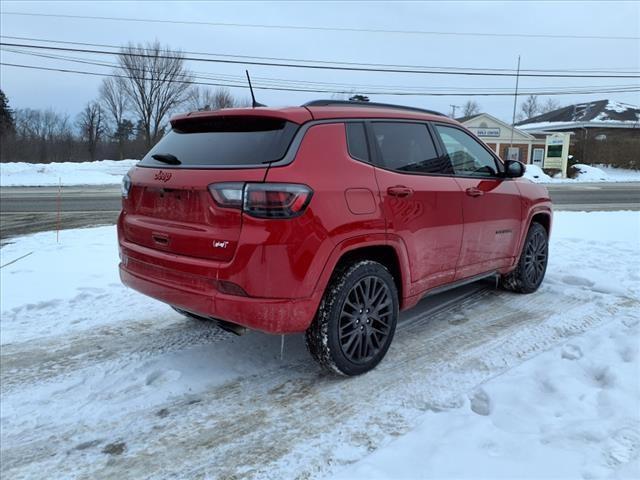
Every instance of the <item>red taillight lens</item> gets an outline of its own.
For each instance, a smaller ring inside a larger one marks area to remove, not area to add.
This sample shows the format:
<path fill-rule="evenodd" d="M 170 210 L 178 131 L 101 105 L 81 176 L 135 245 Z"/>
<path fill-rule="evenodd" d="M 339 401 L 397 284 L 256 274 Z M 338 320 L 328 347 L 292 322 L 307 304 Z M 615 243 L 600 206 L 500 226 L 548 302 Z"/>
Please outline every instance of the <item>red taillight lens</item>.
<path fill-rule="evenodd" d="M 271 183 L 257 184 L 259 183 L 248 183 L 245 188 L 244 202 L 243 209 L 245 213 L 254 217 L 263 218 L 291 218 L 302 214 L 312 198 L 313 191 L 305 185 L 293 184 Z"/>
<path fill-rule="evenodd" d="M 313 191 L 307 185 L 276 183 L 256 183 L 224 182 L 209 185 L 209 190 L 215 202 L 219 207 L 242 209 L 246 214 L 259 218 L 291 218 L 302 214 L 312 198 Z"/>
<path fill-rule="evenodd" d="M 243 204 L 243 195 L 244 183 L 240 182 L 223 182 L 209 185 L 209 190 L 214 200 L 219 206 L 227 208 L 234 208 L 241 209 Z"/>

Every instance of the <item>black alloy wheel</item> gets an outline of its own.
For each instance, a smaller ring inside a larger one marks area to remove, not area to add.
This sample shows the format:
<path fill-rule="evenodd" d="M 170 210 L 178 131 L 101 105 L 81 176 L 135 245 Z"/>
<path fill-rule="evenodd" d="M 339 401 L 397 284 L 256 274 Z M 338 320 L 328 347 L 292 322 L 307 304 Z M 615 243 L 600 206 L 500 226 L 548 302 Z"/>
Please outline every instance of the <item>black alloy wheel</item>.
<path fill-rule="evenodd" d="M 355 364 L 362 364 L 368 362 L 380 351 L 391 331 L 393 312 L 393 304 L 390 290 L 382 280 L 373 276 L 369 276 L 362 279 L 351 288 L 343 304 L 339 322 L 340 338 L 340 347 L 345 357 Z"/>

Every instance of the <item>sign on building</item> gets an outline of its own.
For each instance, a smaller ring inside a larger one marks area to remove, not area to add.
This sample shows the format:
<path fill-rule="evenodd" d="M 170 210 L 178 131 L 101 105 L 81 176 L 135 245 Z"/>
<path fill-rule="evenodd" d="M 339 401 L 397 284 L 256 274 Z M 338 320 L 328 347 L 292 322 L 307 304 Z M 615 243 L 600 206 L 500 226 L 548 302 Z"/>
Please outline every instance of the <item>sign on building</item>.
<path fill-rule="evenodd" d="M 500 137 L 501 132 L 501 128 L 489 128 L 471 127 L 473 128 L 469 128 L 479 137 Z"/>
<path fill-rule="evenodd" d="M 547 169 L 560 170 L 562 176 L 565 176 L 567 167 L 568 156 L 569 148 L 570 134 L 566 133 L 553 133 L 555 134 L 548 135 L 546 139 L 544 160 L 542 168 Z"/>

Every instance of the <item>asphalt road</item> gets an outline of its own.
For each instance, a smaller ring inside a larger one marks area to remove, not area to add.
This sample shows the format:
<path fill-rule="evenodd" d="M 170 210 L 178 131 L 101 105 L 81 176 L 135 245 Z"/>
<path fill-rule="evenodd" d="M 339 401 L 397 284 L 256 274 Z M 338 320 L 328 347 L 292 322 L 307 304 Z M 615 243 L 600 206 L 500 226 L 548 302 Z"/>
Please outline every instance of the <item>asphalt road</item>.
<path fill-rule="evenodd" d="M 5 240 L 13 236 L 34 232 L 115 223 L 121 206 L 119 186 L 82 186 L 80 187 L 63 187 L 59 196 L 57 187 L 10 187 L 0 188 L 0 239 Z M 640 210 L 640 183 L 586 183 L 582 184 L 560 184 L 548 186 L 556 210 Z"/>

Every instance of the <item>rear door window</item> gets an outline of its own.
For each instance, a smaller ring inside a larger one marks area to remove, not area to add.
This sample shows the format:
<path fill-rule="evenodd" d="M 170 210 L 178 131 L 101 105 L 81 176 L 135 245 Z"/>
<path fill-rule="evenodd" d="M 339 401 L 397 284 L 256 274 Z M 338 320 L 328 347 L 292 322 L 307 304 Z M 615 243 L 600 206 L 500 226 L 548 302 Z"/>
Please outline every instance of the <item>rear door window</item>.
<path fill-rule="evenodd" d="M 382 167 L 388 169 L 406 173 L 445 174 L 452 173 L 448 159 L 438 155 L 432 138 L 426 124 L 418 123 L 390 122 L 372 122 L 372 128 L 381 158 Z"/>
<path fill-rule="evenodd" d="M 260 165 L 281 160 L 285 155 L 299 125 L 284 120 L 260 117 L 221 117 L 219 118 L 185 120 L 175 125 L 172 130 L 159 141 L 140 162 L 142 166 L 165 167 L 214 167 Z M 154 154 L 172 155 L 178 159 L 180 165 L 169 165 L 153 158 Z"/>

